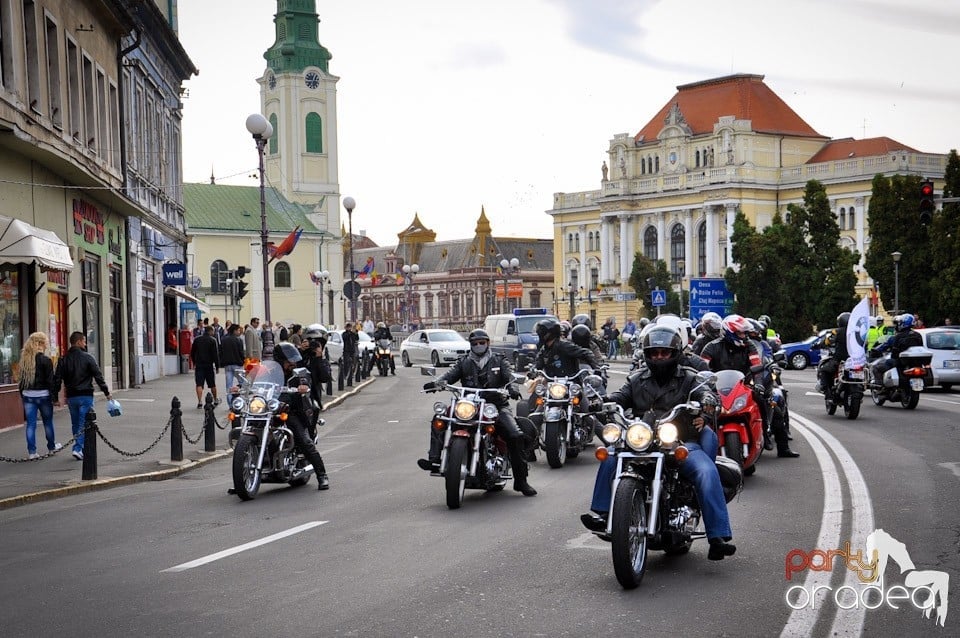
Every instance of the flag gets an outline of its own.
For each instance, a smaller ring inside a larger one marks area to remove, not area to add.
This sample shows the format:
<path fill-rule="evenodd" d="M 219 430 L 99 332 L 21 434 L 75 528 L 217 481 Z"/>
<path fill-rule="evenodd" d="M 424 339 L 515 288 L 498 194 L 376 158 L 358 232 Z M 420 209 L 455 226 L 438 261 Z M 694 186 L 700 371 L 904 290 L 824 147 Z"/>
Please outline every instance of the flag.
<path fill-rule="evenodd" d="M 375 269 L 371 271 L 371 285 L 373 286 L 377 286 L 380 282 L 380 276 Z"/>
<path fill-rule="evenodd" d="M 869 327 L 869 297 L 864 297 L 851 312 L 846 331 L 846 343 L 849 356 L 848 361 L 854 366 L 862 366 L 866 364 L 866 355 L 865 348 Z"/>
<path fill-rule="evenodd" d="M 268 252 L 270 255 L 270 262 L 277 259 L 281 259 L 287 255 L 291 254 L 298 242 L 303 231 L 301 227 L 297 226 L 281 243 L 279 246 L 275 246 L 272 242 L 267 244 Z"/>
<path fill-rule="evenodd" d="M 362 269 L 358 272 L 358 277 L 365 277 L 369 275 L 374 271 L 375 265 L 375 261 L 373 257 L 368 257 L 366 262 Z"/>

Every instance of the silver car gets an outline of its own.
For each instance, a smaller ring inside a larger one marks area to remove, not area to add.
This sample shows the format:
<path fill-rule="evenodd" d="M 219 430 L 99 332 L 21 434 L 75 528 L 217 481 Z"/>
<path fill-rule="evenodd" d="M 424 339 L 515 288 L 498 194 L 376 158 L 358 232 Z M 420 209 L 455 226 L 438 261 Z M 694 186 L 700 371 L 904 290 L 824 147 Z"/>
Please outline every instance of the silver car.
<path fill-rule="evenodd" d="M 400 344 L 401 359 L 404 366 L 409 367 L 415 363 L 426 363 L 436 367 L 447 364 L 452 364 L 469 352 L 470 344 L 457 331 L 446 329 L 427 329 L 415 331 Z"/>
<path fill-rule="evenodd" d="M 326 347 L 331 363 L 336 363 L 338 366 L 342 357 L 343 349 L 343 340 L 342 336 L 344 329 L 329 332 L 327 336 L 327 343 Z M 362 331 L 358 333 L 359 338 L 358 347 L 358 354 L 362 359 L 365 349 L 372 357 L 375 345 L 371 337 L 366 333 Z"/>
<path fill-rule="evenodd" d="M 933 375 L 933 385 L 939 386 L 945 390 L 949 390 L 954 384 L 960 384 L 960 330 L 948 328 L 928 328 L 916 330 L 923 337 L 923 346 L 933 353 L 931 368 Z"/>

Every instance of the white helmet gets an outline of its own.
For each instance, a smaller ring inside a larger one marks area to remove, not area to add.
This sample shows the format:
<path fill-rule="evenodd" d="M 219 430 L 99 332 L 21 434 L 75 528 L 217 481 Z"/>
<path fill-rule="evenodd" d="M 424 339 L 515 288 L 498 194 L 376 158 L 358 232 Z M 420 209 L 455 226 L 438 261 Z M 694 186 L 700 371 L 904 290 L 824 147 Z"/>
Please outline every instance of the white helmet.
<path fill-rule="evenodd" d="M 326 337 L 327 335 L 327 329 L 321 324 L 315 323 L 307 326 L 304 332 L 303 336 L 308 339 Z"/>

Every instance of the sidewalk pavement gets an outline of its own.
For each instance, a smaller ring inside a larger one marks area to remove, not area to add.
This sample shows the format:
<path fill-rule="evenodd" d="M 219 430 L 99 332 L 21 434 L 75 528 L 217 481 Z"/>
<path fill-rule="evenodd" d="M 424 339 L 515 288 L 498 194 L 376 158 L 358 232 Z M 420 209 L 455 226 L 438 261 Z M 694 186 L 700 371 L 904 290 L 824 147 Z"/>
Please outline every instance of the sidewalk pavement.
<path fill-rule="evenodd" d="M 220 387 L 222 403 L 215 410 L 215 417 L 221 427 L 216 430 L 217 452 L 205 452 L 202 432 L 205 410 L 196 408 L 196 391 L 192 373 L 169 376 L 147 382 L 137 388 L 114 391 L 113 396 L 122 405 L 122 416 L 110 417 L 106 409 L 106 398 L 96 391 L 94 408 L 100 433 L 120 450 L 137 456 L 122 455 L 110 448 L 100 436 L 97 440 L 97 480 L 81 480 L 82 462 L 73 457 L 68 443 L 72 438 L 70 417 L 66 407 L 54 408 L 55 439 L 65 447 L 53 455 L 27 461 L 25 425 L 0 430 L 0 510 L 38 501 L 145 481 L 168 479 L 200 466 L 232 455 L 227 443 L 227 434 L 230 427 L 225 395 Z M 192 439 L 200 439 L 195 445 L 183 439 L 183 462 L 172 462 L 170 429 L 156 441 L 170 421 L 172 398 L 179 397 L 184 433 Z M 330 418 L 326 412 L 373 381 L 374 375 L 339 392 L 334 381 L 332 395 L 324 395 L 325 418 Z M 38 417 L 37 434 L 37 452 L 46 455 L 46 441 L 42 421 Z M 217 382 L 224 380 L 221 372 Z"/>

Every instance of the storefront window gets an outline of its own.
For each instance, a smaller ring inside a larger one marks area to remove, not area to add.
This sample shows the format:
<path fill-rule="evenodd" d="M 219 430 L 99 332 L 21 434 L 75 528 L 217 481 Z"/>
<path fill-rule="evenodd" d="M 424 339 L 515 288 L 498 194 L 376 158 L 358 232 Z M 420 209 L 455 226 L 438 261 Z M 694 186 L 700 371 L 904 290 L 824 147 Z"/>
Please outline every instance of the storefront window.
<path fill-rule="evenodd" d="M 2 341 L 0 341 L 0 383 L 6 384 L 15 383 L 19 358 L 22 345 L 21 340 L 19 273 L 16 267 L 6 266 L 0 268 L 0 322 L 2 322 Z"/>
<path fill-rule="evenodd" d="M 142 298 L 143 304 L 144 330 L 142 336 L 142 345 L 144 354 L 156 354 L 155 325 L 155 290 L 147 288 L 145 284 Z"/>
<path fill-rule="evenodd" d="M 101 324 L 100 307 L 100 261 L 87 256 L 81 263 L 82 287 L 83 330 L 87 339 L 87 351 L 100 365 L 101 361 L 101 341 L 100 328 Z"/>

